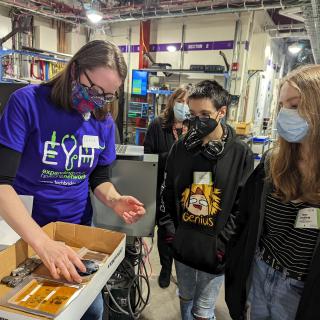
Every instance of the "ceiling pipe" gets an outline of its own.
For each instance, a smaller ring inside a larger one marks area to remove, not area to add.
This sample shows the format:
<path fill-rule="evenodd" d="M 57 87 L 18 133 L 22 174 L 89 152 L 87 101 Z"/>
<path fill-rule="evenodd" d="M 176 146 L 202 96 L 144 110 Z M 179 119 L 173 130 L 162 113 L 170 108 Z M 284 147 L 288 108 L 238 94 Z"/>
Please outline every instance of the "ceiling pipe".
<path fill-rule="evenodd" d="M 194 12 L 187 12 L 191 9 L 181 8 L 180 7 L 179 12 L 173 12 L 169 10 L 158 12 L 160 11 L 156 9 L 148 12 L 144 11 L 144 16 L 136 12 L 125 15 L 118 14 L 118 18 L 111 18 L 105 22 L 111 23 L 141 20 L 152 19 L 171 18 L 193 16 L 209 15 L 222 14 L 233 13 L 248 12 L 273 9 L 278 9 L 283 7 L 283 4 L 281 0 L 275 2 L 275 4 L 271 5 L 260 5 L 252 7 L 232 8 L 213 9 L 211 6 L 206 8 L 198 8 L 197 12 L 194 8 Z"/>
<path fill-rule="evenodd" d="M 231 8 L 236 8 L 240 5 L 246 6 L 241 2 L 237 3 L 229 4 L 228 0 L 219 1 L 219 2 L 215 1 L 215 2 L 208 0 L 201 0 L 197 1 L 193 0 L 188 0 L 178 1 L 180 0 L 170 1 L 164 0 L 158 2 L 156 6 L 151 9 L 157 9 L 172 10 L 176 9 L 177 10 L 181 10 L 181 7 L 185 7 L 186 4 L 191 4 L 193 8 L 200 5 L 210 7 L 213 9 L 217 8 L 216 9 L 228 7 Z M 101 8 L 101 12 L 111 13 L 120 11 L 121 13 L 126 11 L 129 12 L 136 10 L 146 9 L 144 4 L 133 4 L 132 5 L 122 6 L 105 6 Z M 257 4 L 261 4 L 260 0 Z M 147 8 L 150 10 L 152 7 Z"/>
<path fill-rule="evenodd" d="M 80 23 L 75 21 L 69 20 L 65 17 L 72 17 L 70 16 L 72 15 L 63 13 L 64 14 L 60 14 L 56 12 L 47 12 L 43 10 L 43 9 L 36 6 L 31 6 L 29 2 L 28 6 L 23 3 L 20 3 L 16 0 L 10 1 L 6 1 L 0 0 L 0 5 L 2 5 L 8 7 L 12 7 L 20 9 L 25 10 L 34 14 L 42 16 L 51 18 L 57 20 L 63 21 L 64 22 L 73 24 L 77 25 Z M 72 18 L 82 19 L 86 19 L 87 18 L 73 15 Z"/>
<path fill-rule="evenodd" d="M 250 12 L 260 10 L 265 10 L 282 8 L 286 5 L 284 0 L 276 0 L 271 4 L 265 4 L 261 1 L 255 5 L 249 5 L 244 2 L 242 7 L 230 7 L 229 1 L 224 2 L 225 6 L 214 7 L 212 4 L 209 6 L 204 7 L 200 6 L 201 1 L 197 2 L 197 7 L 185 8 L 181 5 L 179 9 L 170 9 L 169 7 L 165 10 L 158 10 L 157 8 L 151 9 L 147 11 L 143 10 L 137 11 L 139 12 L 134 11 L 124 14 L 118 11 L 115 13 L 108 12 L 105 16 L 103 22 L 106 23 L 112 23 L 128 21 L 138 21 L 150 19 L 154 19 L 178 17 L 183 17 L 205 15 L 225 14 L 230 13 Z M 44 9 L 37 6 L 31 6 L 29 1 L 24 3 L 18 0 L 0 0 L 0 4 L 11 7 L 22 9 L 37 15 L 43 16 L 75 25 L 82 24 L 89 28 L 97 28 L 87 23 L 86 17 L 72 13 L 69 14 L 65 13 L 62 14 L 54 11 L 50 12 L 44 10 Z M 298 6 L 300 2 L 297 0 L 296 4 L 290 4 L 294 6 Z M 196 4 L 193 0 L 192 4 Z M 205 4 L 208 1 L 203 1 Z M 100 23 L 101 26 L 104 23 Z"/>
<path fill-rule="evenodd" d="M 290 8 L 279 10 L 279 14 L 288 18 L 302 22 L 306 21 L 305 20 L 303 16 L 301 15 L 302 13 L 302 8 L 300 7 L 293 7 L 295 8 Z"/>
<path fill-rule="evenodd" d="M 277 32 L 269 34 L 272 39 L 292 38 L 307 39 L 309 39 L 307 32 L 284 32 L 282 33 L 277 31 Z"/>
<path fill-rule="evenodd" d="M 64 13 L 68 13 L 72 12 L 72 13 L 80 15 L 82 14 L 82 10 L 78 9 L 77 9 L 62 2 L 58 2 L 54 0 L 49 0 L 51 1 L 45 0 L 31 0 L 30 2 L 38 4 L 42 6 L 51 7 L 55 10 L 59 10 L 59 12 Z"/>
<path fill-rule="evenodd" d="M 269 26 L 265 26 L 265 31 L 280 31 L 303 30 L 305 29 L 305 24 L 282 24 L 284 25 Z"/>
<path fill-rule="evenodd" d="M 126 12 L 134 14 L 139 14 L 138 10 L 144 10 L 144 13 L 153 12 L 157 11 L 158 12 L 165 11 L 171 14 L 175 14 L 175 10 L 177 12 L 189 10 L 193 9 L 200 12 L 204 8 L 209 9 L 212 11 L 216 10 L 218 11 L 226 9 L 238 12 L 239 10 L 244 9 L 247 11 L 257 10 L 257 8 L 266 10 L 268 9 L 283 8 L 283 1 L 275 0 L 273 4 L 271 2 L 267 5 L 262 3 L 264 1 L 259 1 L 254 5 L 252 4 L 248 6 L 245 2 L 242 2 L 230 4 L 229 1 L 211 2 L 213 1 L 203 0 L 198 1 L 192 0 L 178 1 L 160 1 L 157 5 L 157 7 L 151 8 L 147 11 L 146 11 L 144 6 L 142 5 L 125 6 L 113 8 L 101 8 L 102 12 L 105 12 L 112 15 L 114 13 L 122 15 Z M 297 3 L 292 5 L 299 5 L 298 0 Z M 189 4 L 189 7 L 185 6 Z"/>

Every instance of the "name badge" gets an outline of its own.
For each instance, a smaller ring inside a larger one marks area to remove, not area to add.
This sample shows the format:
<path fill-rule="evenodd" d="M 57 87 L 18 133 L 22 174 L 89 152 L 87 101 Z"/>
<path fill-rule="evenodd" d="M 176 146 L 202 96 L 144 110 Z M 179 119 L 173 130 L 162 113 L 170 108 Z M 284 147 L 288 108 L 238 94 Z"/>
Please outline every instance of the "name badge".
<path fill-rule="evenodd" d="M 85 148 L 93 148 L 98 149 L 99 147 L 99 138 L 98 136 L 84 135 L 82 139 L 82 147 Z"/>
<path fill-rule="evenodd" d="M 299 210 L 295 224 L 295 228 L 299 228 L 304 229 L 304 228 L 315 229 L 320 229 L 320 210 L 317 208 L 305 208 L 300 210 Z"/>
<path fill-rule="evenodd" d="M 212 185 L 212 172 L 194 172 L 194 184 L 199 184 Z"/>

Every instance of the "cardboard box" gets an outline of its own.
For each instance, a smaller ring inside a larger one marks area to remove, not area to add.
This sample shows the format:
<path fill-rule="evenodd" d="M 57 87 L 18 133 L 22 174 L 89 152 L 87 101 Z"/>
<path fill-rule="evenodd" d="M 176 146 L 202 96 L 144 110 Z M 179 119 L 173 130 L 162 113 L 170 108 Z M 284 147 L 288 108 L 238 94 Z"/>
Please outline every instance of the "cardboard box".
<path fill-rule="evenodd" d="M 126 236 L 122 233 L 91 227 L 59 222 L 47 224 L 43 229 L 53 240 L 61 241 L 74 248 L 80 248 L 85 247 L 91 250 L 97 251 L 109 254 L 109 257 L 82 290 L 80 293 L 55 319 L 60 320 L 73 320 L 80 319 L 102 289 L 108 280 L 115 271 L 125 256 L 125 250 Z M 26 259 L 35 254 L 31 247 L 26 244 L 22 239 L 15 244 L 0 252 L 0 279 L 10 274 L 10 272 Z M 37 316 L 6 307 L 0 306 L 0 317 L 11 320 L 44 319 L 48 318 Z M 12 289 L 4 285 L 0 284 L 0 298 L 6 295 Z"/>
<path fill-rule="evenodd" d="M 240 122 L 236 123 L 236 134 L 239 135 L 249 135 L 251 132 L 251 123 L 249 122 Z"/>

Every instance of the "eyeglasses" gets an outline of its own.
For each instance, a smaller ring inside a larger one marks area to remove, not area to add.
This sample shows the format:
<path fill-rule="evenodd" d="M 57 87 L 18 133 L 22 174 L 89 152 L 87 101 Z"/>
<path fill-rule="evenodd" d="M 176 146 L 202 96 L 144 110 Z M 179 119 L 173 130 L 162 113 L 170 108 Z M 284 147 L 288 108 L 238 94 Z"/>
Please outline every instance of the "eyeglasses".
<path fill-rule="evenodd" d="M 90 97 L 91 98 L 94 100 L 96 99 L 99 100 L 103 99 L 105 103 L 110 103 L 114 101 L 119 98 L 117 91 L 115 94 L 111 93 L 105 93 L 103 88 L 93 83 L 93 82 L 85 71 L 83 71 L 83 72 L 87 79 L 90 84 L 90 87 L 87 86 L 82 84 L 87 90 Z"/>
<path fill-rule="evenodd" d="M 209 121 L 210 117 L 210 115 L 205 115 L 197 116 L 189 114 L 185 117 L 187 117 L 186 119 L 192 122 L 193 121 L 194 121 L 198 118 L 199 120 L 204 122 Z"/>

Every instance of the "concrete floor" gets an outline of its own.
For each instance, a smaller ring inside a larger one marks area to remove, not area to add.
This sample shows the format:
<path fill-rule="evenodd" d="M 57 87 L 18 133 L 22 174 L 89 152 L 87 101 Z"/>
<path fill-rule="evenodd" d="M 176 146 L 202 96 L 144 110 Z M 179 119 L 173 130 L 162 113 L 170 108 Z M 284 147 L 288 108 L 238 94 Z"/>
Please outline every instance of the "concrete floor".
<path fill-rule="evenodd" d="M 173 269 L 173 274 L 171 280 L 170 286 L 165 289 L 160 288 L 158 284 L 158 277 L 161 268 L 156 243 L 156 239 L 155 237 L 153 249 L 150 255 L 150 261 L 152 268 L 152 274 L 150 280 L 151 292 L 151 296 L 149 304 L 145 309 L 140 319 L 143 320 L 177 320 L 181 319 L 180 315 L 179 300 L 177 293 L 177 286 L 175 283 L 176 281 L 175 272 Z M 222 286 L 218 299 L 216 306 L 216 311 L 215 311 L 217 320 L 231 320 L 227 307 L 224 300 L 224 286 Z M 151 243 L 149 239 L 147 239 L 147 243 Z M 148 270 L 150 273 L 150 268 L 148 265 Z"/>

